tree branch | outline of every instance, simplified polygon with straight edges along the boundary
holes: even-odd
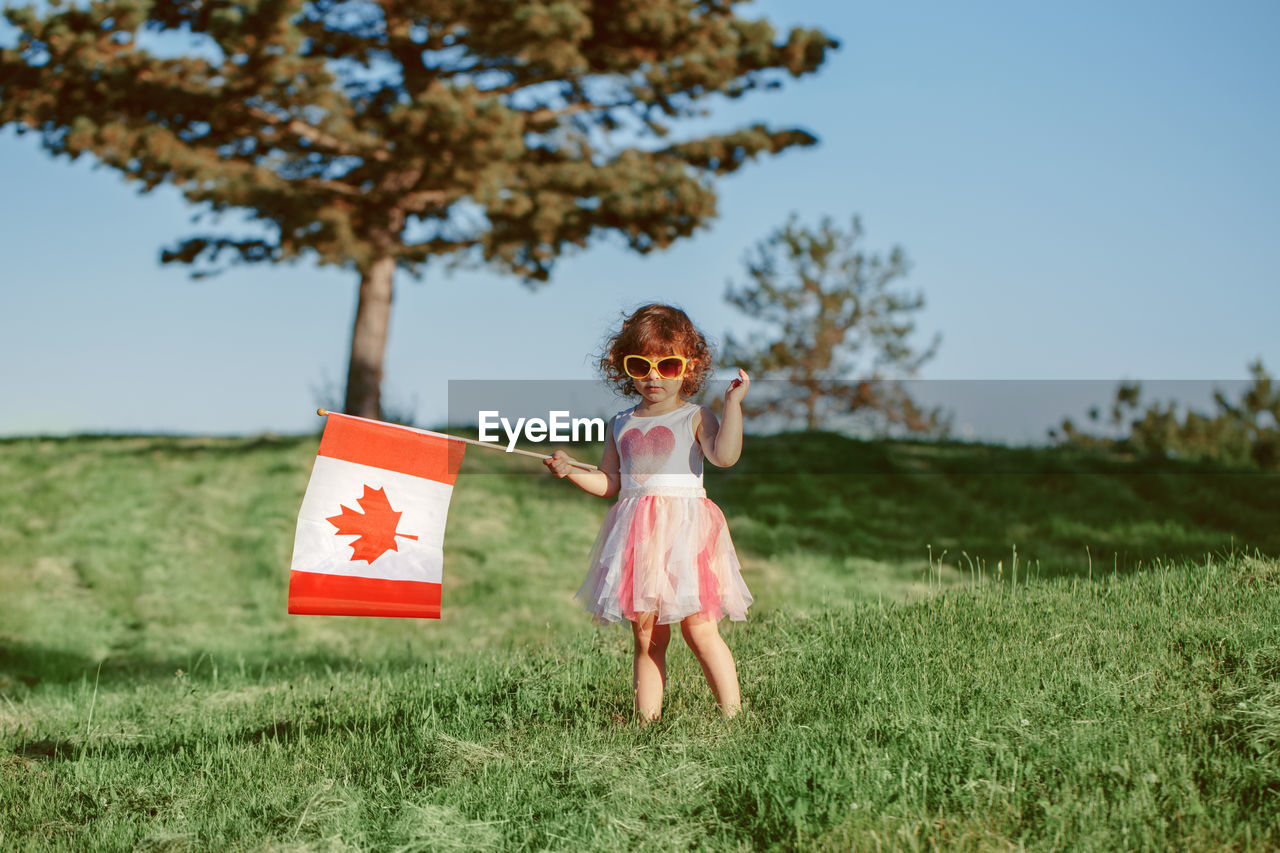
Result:
[[[275,128],[282,128],[315,144],[331,150],[340,156],[368,157],[383,162],[390,161],[391,155],[386,150],[376,149],[369,151],[357,151],[346,145],[340,140],[297,118],[291,118],[286,122],[261,107],[248,107],[251,116]]]

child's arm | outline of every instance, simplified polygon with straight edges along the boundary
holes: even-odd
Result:
[[[730,384],[725,396],[724,419],[721,424],[710,409],[703,407],[696,435],[705,456],[714,465],[724,468],[730,467],[736,463],[741,456],[743,429],[741,403],[750,385],[750,378],[744,370],[739,369],[739,376]]]
[[[605,431],[605,451],[598,471],[592,471],[574,467],[569,463],[572,458],[562,450],[558,450],[549,458],[544,463],[558,478],[566,478],[585,492],[601,497],[608,498],[617,495],[620,489],[620,463],[615,444],[612,439],[612,420]]]

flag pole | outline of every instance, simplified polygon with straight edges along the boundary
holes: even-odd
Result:
[[[462,437],[433,431],[393,424],[376,420],[329,411],[323,408],[317,408],[317,414],[323,417],[335,415],[387,426],[391,426],[424,434],[443,438],[497,451],[514,453],[545,460],[553,457],[549,455],[513,448],[508,449],[493,443],[483,442]],[[600,470],[597,466],[572,460],[568,462],[571,466],[587,470]]]

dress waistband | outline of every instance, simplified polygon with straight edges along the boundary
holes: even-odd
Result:
[[[650,496],[690,498],[706,498],[706,490],[700,487],[652,486],[650,487],[643,487],[623,489],[619,492],[619,499],[623,500]]]

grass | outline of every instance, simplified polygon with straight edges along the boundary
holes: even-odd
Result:
[[[1276,849],[1280,839],[1280,566],[1273,520],[1280,479],[1228,469],[1128,463],[1047,451],[863,442],[813,434],[751,439],[741,467],[709,475],[709,489],[727,513],[757,604],[748,623],[725,629],[738,661],[746,710],[732,722],[718,719],[696,663],[677,640],[663,721],[641,730],[630,719],[628,632],[593,628],[570,600],[606,505],[546,476],[531,461],[472,451],[455,492],[446,546],[445,620],[432,621],[287,617],[284,598],[292,528],[315,449],[314,437],[235,439],[100,437],[0,441],[0,778],[0,847],[24,849],[874,849]]]

